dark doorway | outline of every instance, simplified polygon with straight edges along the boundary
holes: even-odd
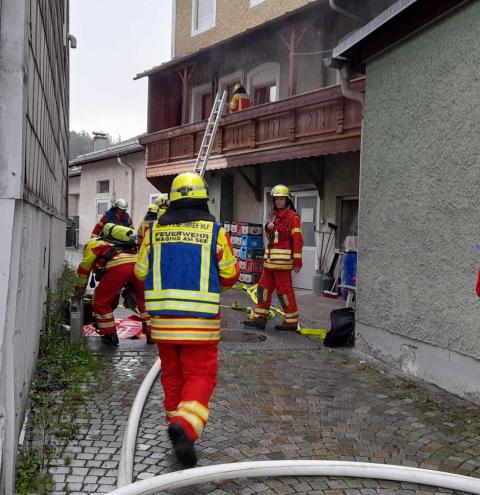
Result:
[[[339,218],[339,225],[336,248],[343,250],[344,249],[345,239],[348,236],[356,236],[358,232],[358,198],[340,198],[338,205],[339,210],[339,214],[337,218]]]

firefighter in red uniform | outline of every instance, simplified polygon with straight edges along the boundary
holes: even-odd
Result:
[[[229,106],[231,112],[233,112],[245,109],[250,108],[251,104],[251,100],[243,86],[238,82],[234,87],[234,93],[230,102]]]
[[[197,462],[194,446],[208,420],[210,399],[216,384],[218,363],[218,345],[220,338],[220,317],[219,306],[221,289],[231,287],[238,280],[240,271],[230,243],[225,232],[208,210],[208,188],[203,178],[195,173],[184,173],[177,176],[172,183],[169,209],[154,225],[142,244],[135,270],[137,277],[145,281],[145,293],[146,309],[152,318],[151,322],[152,338],[157,344],[162,365],[161,380],[165,395],[164,404],[169,435],[177,458],[185,467],[193,467]]]
[[[271,192],[274,209],[274,219],[265,226],[266,233],[269,238],[269,242],[264,255],[264,267],[258,285],[257,294],[258,302],[255,308],[253,319],[244,321],[245,325],[261,329],[265,328],[271,304],[273,291],[276,290],[280,302],[285,314],[282,324],[274,326],[276,330],[289,330],[296,331],[298,324],[298,312],[295,295],[292,285],[291,269],[298,273],[302,266],[302,256],[303,240],[301,230],[301,220],[294,208],[288,188],[283,185],[276,185]]]
[[[128,204],[126,200],[122,199],[117,199],[109,210],[104,213],[93,229],[91,234],[91,238],[97,237],[101,235],[105,224],[110,223],[127,227],[133,227],[133,224],[131,218],[127,212]]]
[[[93,300],[93,309],[97,328],[104,343],[115,345],[119,343],[114,319],[113,310],[117,304],[121,290],[128,285],[132,287],[135,293],[144,328],[147,334],[147,342],[151,343],[149,336],[149,316],[145,311],[143,283],[134,276],[134,269],[137,258],[136,240],[133,229],[109,223],[103,227],[103,237],[92,239],[86,244],[83,254],[83,258],[77,270],[78,278],[75,294],[79,296],[84,294],[91,271],[94,271],[96,280],[100,279],[99,284],[95,290]]]

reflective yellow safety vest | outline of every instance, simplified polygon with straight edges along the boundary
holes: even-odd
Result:
[[[152,316],[183,316],[207,318],[211,318],[219,314],[220,292],[219,270],[216,255],[217,239],[220,225],[210,221],[199,220],[191,222],[171,225],[161,225],[155,224],[151,237],[151,246],[149,252],[149,270],[145,280],[145,297],[146,311]]]

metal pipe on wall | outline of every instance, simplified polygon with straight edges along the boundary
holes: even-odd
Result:
[[[134,207],[133,203],[134,199],[134,168],[130,165],[122,160],[122,159],[118,154],[117,159],[117,161],[119,165],[126,168],[130,171],[129,192],[129,198],[128,200],[130,212],[130,216],[133,222]]]

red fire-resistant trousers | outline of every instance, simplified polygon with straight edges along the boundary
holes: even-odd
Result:
[[[202,344],[189,344],[161,343],[157,344],[161,361],[161,381],[165,395],[164,406],[166,413],[166,420],[170,423],[179,423],[183,428],[188,438],[192,441],[198,439],[207,422],[209,402],[217,381],[218,359],[218,342],[213,342]]]
[[[125,263],[108,269],[101,279],[99,284],[95,290],[93,298],[93,310],[100,335],[116,333],[116,330],[113,313],[113,307],[117,304],[120,293],[123,287],[129,284],[132,286],[136,295],[138,308],[141,314],[142,321],[149,323],[149,315],[145,312],[144,295],[144,283],[136,278],[134,274],[135,263]]]
[[[260,279],[258,283],[258,287],[257,292],[258,302],[255,309],[254,316],[257,319],[264,319],[268,317],[271,304],[273,291],[276,290],[280,303],[285,313],[283,325],[294,327],[296,329],[298,325],[298,312],[295,295],[292,285],[291,270],[273,270],[264,268]]]

